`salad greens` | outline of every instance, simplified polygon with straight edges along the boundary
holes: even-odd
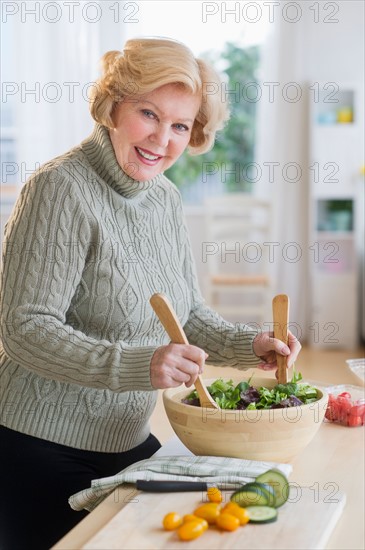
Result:
[[[294,372],[291,381],[285,384],[278,384],[272,389],[261,387],[256,389],[250,384],[252,377],[246,382],[241,382],[235,386],[232,380],[224,381],[221,377],[213,382],[207,389],[221,409],[245,409],[249,410],[264,409],[282,408],[302,405],[316,401],[318,397],[316,388],[306,383],[298,383],[302,378],[301,373]],[[187,397],[183,399],[183,403],[200,406],[200,402],[196,390],[193,390]]]

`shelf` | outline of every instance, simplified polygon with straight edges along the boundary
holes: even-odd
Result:
[[[318,230],[314,231],[313,235],[316,240],[336,241],[337,242],[338,240],[351,241],[356,238],[354,231],[324,231]]]
[[[338,288],[338,285],[345,286],[350,291],[356,291],[356,287],[357,277],[354,272],[334,273],[329,273],[320,271],[315,274],[315,277],[312,277],[312,284],[317,287],[319,292],[324,288],[329,289],[333,292]]]
[[[356,121],[357,115],[355,104],[355,93],[354,89],[347,87],[336,90],[334,84],[331,90],[320,89],[318,99],[313,114],[313,122],[317,125],[323,125],[350,124]]]
[[[338,232],[343,233],[352,232],[354,225],[354,200],[348,197],[343,199],[337,199],[327,198],[317,199],[316,204],[316,228],[318,232],[324,231],[325,232],[334,233]]]
[[[309,240],[308,269],[311,292],[309,311],[309,317],[312,323],[321,333],[317,341],[318,345],[350,346],[357,341],[360,333],[358,325],[360,302],[358,295],[360,278],[359,271],[361,258],[359,243],[364,241],[361,232],[361,216],[360,209],[362,188],[359,184],[359,174],[363,158],[363,91],[358,83],[318,83],[316,101],[310,105],[309,122]],[[342,122],[338,120],[339,111],[342,117]],[[330,337],[325,333],[333,329]]]
[[[346,235],[345,239],[335,238],[332,233],[328,234],[328,238],[318,238],[310,247],[311,254],[310,258],[311,262],[311,268],[314,274],[323,273],[334,274],[338,275],[351,272],[355,272],[357,264],[356,243],[355,237],[349,239]]]
[[[359,127],[358,123],[354,121],[355,122],[349,123],[339,123],[323,124],[315,122],[313,128],[314,126],[315,131],[319,131],[325,133],[337,134],[342,133],[348,132],[348,133],[356,131]]]

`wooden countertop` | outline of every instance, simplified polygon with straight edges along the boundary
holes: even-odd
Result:
[[[313,500],[320,493],[330,499],[338,493],[346,495],[346,505],[325,547],[330,550],[361,550],[365,547],[364,530],[365,502],[364,493],[364,427],[349,428],[335,424],[325,423],[309,445],[293,462],[293,471],[290,477],[290,483],[313,493]],[[98,533],[112,518],[130,502],[135,490],[133,486],[123,486],[112,493],[89,515],[55,545],[52,550],[79,550]],[[361,386],[361,382],[355,378],[346,368],[341,374],[341,383]],[[328,383],[332,378],[334,385],[339,383],[337,376],[331,377],[331,372],[321,372],[321,381]],[[302,517],[303,529],[310,529],[313,517]],[[162,447],[166,450],[165,454],[170,454],[177,441],[172,440]],[[121,540],[119,548],[127,548]],[[311,380],[318,380],[310,371]],[[138,498],[142,499],[144,494],[140,494]],[[305,375],[305,368],[300,371]],[[99,550],[106,550],[101,546]]]

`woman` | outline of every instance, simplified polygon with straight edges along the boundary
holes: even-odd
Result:
[[[276,368],[275,352],[287,355],[289,365],[295,360],[301,346],[291,334],[289,348],[266,332],[261,334],[245,325],[231,325],[205,306],[198,287],[179,193],[163,174],[189,146],[191,154],[200,154],[212,148],[216,133],[228,118],[227,107],[218,94],[210,94],[211,84],[220,85],[218,75],[203,60],[195,59],[188,48],[172,40],[140,39],[127,41],[123,52],[109,52],[103,57],[103,73],[92,94],[91,113],[96,122],[94,132],[77,147],[41,167],[25,184],[6,229],[2,279],[0,372],[3,404],[0,429],[2,506],[1,549],[48,548],[83,517],[69,508],[67,497],[90,484],[91,479],[115,474],[131,463],[151,456],[161,445],[149,431],[149,418],[154,408],[158,390],[183,384],[190,387],[203,370],[207,352],[212,363],[234,366]],[[172,345],[148,302],[154,292],[164,292],[170,299],[192,345]]]

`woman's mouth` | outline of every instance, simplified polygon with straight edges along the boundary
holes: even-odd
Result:
[[[136,152],[139,158],[146,164],[151,165],[155,165],[162,157],[163,156],[153,154],[152,152],[142,149],[138,147],[135,147]]]

